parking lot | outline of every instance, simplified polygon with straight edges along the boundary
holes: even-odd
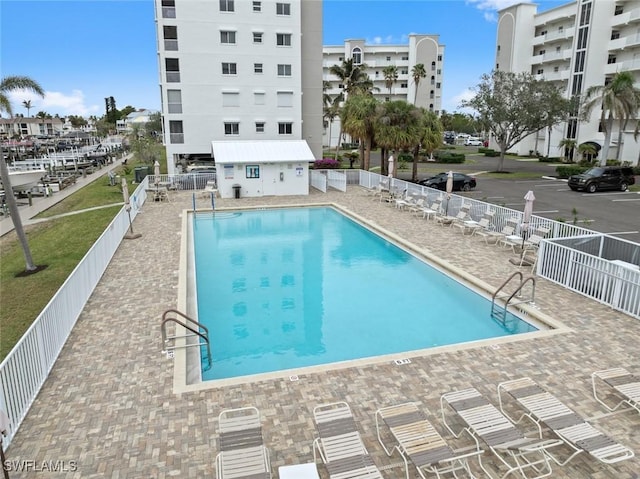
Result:
[[[498,159],[475,155],[477,148],[468,148],[467,160],[466,164],[440,165],[443,171],[453,170],[472,175],[477,178],[477,187],[471,192],[462,194],[476,199],[519,210],[524,208],[524,196],[529,190],[533,191],[536,198],[534,205],[534,214],[556,220],[560,220],[613,235],[640,244],[640,192],[619,192],[613,191],[590,193],[571,191],[565,180],[551,178],[555,173],[555,165],[529,160],[505,159],[504,169],[512,173],[505,173],[503,179],[487,176],[488,172],[496,170]],[[526,172],[533,177],[529,179],[518,179],[518,172]],[[410,173],[402,172],[399,176],[405,179],[410,179]],[[640,177],[636,177],[636,185],[640,183]],[[419,178],[430,176],[423,174]]]

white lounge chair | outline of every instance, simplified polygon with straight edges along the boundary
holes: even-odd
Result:
[[[592,385],[594,398],[606,408],[610,411],[614,411],[622,406],[632,408],[640,413],[640,377],[632,374],[624,368],[614,368],[610,369],[592,372]],[[604,402],[602,398],[598,396],[597,392],[598,388],[603,383],[608,386],[609,391],[617,395],[617,404],[610,406]]]
[[[254,407],[246,407],[242,408],[223,410],[219,416],[219,433],[220,452],[216,458],[217,479],[271,479],[269,455],[267,448],[264,446],[261,427],[261,421],[259,411]]]
[[[465,454],[456,454],[440,435],[415,403],[407,403],[377,409],[375,416],[378,440],[389,457],[397,450],[403,458],[405,464],[406,478],[409,479],[408,461],[412,461],[422,479],[426,479],[425,472],[437,475],[452,473],[457,477],[457,472],[465,470],[467,477],[474,478],[467,461],[471,457],[480,455],[483,451],[475,451]],[[382,436],[383,425],[387,426],[396,443],[394,446],[385,445]]]
[[[383,477],[371,458],[359,434],[350,408],[346,402],[337,402],[315,407],[313,413],[318,436],[313,442],[314,456],[314,462],[318,461],[316,451],[320,456],[328,471],[330,479],[383,479]]]
[[[481,450],[480,441],[482,441],[507,470],[502,476],[503,478],[511,474],[516,473],[527,479],[534,479],[548,476],[553,472],[546,452],[548,448],[562,445],[562,440],[541,440],[536,437],[527,437],[499,410],[485,398],[474,388],[463,390],[447,393],[441,396],[441,412],[444,425],[454,436],[459,437],[463,432],[467,432],[475,442],[477,451]],[[445,406],[449,406],[465,423],[466,427],[456,433],[447,422],[445,412]],[[480,466],[489,477],[494,477],[491,473],[483,464],[479,455]]]
[[[548,428],[563,441],[574,452],[565,460],[561,462],[557,456],[547,453],[558,465],[564,465],[581,452],[585,452],[605,464],[613,464],[634,457],[634,452],[601,432],[531,379],[525,378],[504,382],[498,385],[501,411],[503,407],[503,397],[505,393],[515,400],[525,411],[516,422],[527,416],[538,428],[539,436],[542,437],[542,424]]]

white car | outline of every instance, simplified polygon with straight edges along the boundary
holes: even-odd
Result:
[[[480,138],[474,137],[470,137],[465,140],[465,146],[483,146],[483,142]]]

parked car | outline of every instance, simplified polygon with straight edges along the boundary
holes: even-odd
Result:
[[[456,137],[455,132],[451,131],[445,131],[443,137],[444,142],[448,144],[454,144],[455,142]]]
[[[483,146],[483,142],[480,138],[474,137],[468,137],[465,141],[465,146]]]
[[[453,175],[453,191],[469,191],[477,186],[476,178],[465,174],[454,172]],[[445,191],[448,173],[443,172],[429,178],[419,181],[419,184],[429,187]]]
[[[635,184],[635,178],[631,167],[606,166],[604,167],[594,167],[581,174],[570,176],[568,182],[569,187],[574,191],[582,190],[593,193],[599,190],[615,190],[626,191],[630,185]]]

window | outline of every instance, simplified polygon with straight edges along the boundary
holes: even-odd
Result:
[[[172,143],[184,143],[183,122],[181,121],[169,121],[170,141]]]
[[[279,135],[291,135],[292,133],[292,123],[288,122],[282,122],[278,123],[278,131]]]
[[[541,49],[540,51],[539,49],[538,55],[543,55],[547,52],[546,51],[545,49]]]
[[[288,3],[276,3],[276,14],[279,15],[290,15],[290,4]]]
[[[441,69],[437,69],[436,72],[437,75],[441,75]]]
[[[164,47],[166,51],[178,51],[178,45],[177,38],[178,40],[177,31],[177,26],[164,26],[163,29]]]
[[[611,32],[611,38],[609,39],[614,40],[620,38],[620,32],[615,30]]]
[[[391,56],[387,56],[386,59],[386,61],[391,61]]]
[[[224,125],[224,129],[225,135],[239,135],[239,123],[237,122],[225,122]]]
[[[162,17],[165,18],[176,18],[175,7],[175,0],[162,0],[161,4],[162,8]]]
[[[409,57],[407,56],[403,56],[402,55],[401,60],[405,61],[409,60]]]
[[[181,96],[181,90],[167,90],[167,109],[168,113],[182,113]]]
[[[499,45],[497,45],[497,52],[500,52],[501,48],[501,46]]]
[[[265,103],[265,93],[263,92],[254,92],[254,104],[257,105],[264,105]]]
[[[556,48],[556,53],[560,53],[561,49],[560,45],[559,47],[558,45]]]
[[[409,74],[408,73],[408,69],[401,69],[400,72],[400,74],[405,75]]]
[[[559,72],[559,68],[560,67],[556,66],[553,68],[553,72],[555,73]]]
[[[263,35],[263,33],[261,32],[253,32],[253,43],[262,43]]]
[[[400,86],[400,88],[408,88],[408,83],[404,82],[406,83],[401,83]]]
[[[253,11],[256,12],[261,12],[261,1],[253,1]]]
[[[290,64],[278,64],[277,67],[277,72],[278,76],[291,76],[292,72],[292,68]]]
[[[538,75],[540,75],[544,73],[544,69],[538,69],[537,72]]]
[[[223,44],[235,44],[236,42],[236,32],[234,31],[221,31],[220,34],[220,42]]]
[[[222,65],[222,74],[225,75],[236,75],[237,73],[237,67],[236,63],[231,63],[223,62]]]
[[[623,5],[616,5],[615,8],[614,15],[619,15],[623,13],[624,12],[624,8]]]
[[[612,64],[617,62],[616,61],[617,57],[614,55],[609,55],[607,61],[608,64]]]
[[[233,12],[234,10],[234,0],[219,0],[219,5],[221,13],[222,12]]]
[[[222,95],[222,106],[225,107],[236,107],[240,106],[239,103],[239,93],[237,92],[223,92]]]
[[[433,111],[434,107],[434,106],[433,104],[429,104],[429,110],[432,111]]]
[[[442,61],[442,55],[438,55],[437,59],[439,62]]]
[[[359,47],[355,47],[352,52],[352,57],[354,66],[355,65],[361,65],[362,63],[362,52],[360,48]]]
[[[436,70],[436,64],[434,60],[431,64],[431,70],[434,71]]]
[[[390,102],[390,97],[385,97],[385,102]]]
[[[586,48],[587,38],[588,28],[581,28],[578,33],[577,49],[580,50],[580,49],[584,49]]]
[[[585,51],[581,51],[576,53],[575,60],[575,72],[583,72],[584,70],[585,55]],[[607,63],[615,63],[615,56],[613,56],[613,61]],[[608,58],[612,58],[611,54]]]
[[[247,165],[245,169],[246,171],[246,178],[260,178],[260,169],[259,165]]]
[[[265,123],[263,122],[256,122],[255,125],[255,129],[256,133],[264,133],[265,129]]]
[[[166,58],[165,61],[166,74],[167,82],[180,82],[180,76],[179,59],[175,58]]]
[[[431,76],[430,80],[430,84],[433,85],[435,84],[435,76]]]
[[[340,62],[342,62],[344,59],[344,57],[339,57],[338,60]]]
[[[291,40],[292,34],[278,33],[276,34],[277,40],[277,42],[276,42],[278,46],[291,46]]]
[[[263,64],[261,63],[254,63],[254,73],[259,73],[259,74],[263,73]]]
[[[435,87],[437,88],[435,89],[439,89],[441,88],[441,84],[440,82],[436,82]]]
[[[432,99],[433,99],[435,95],[434,94],[434,90],[430,90],[429,98]]]
[[[293,92],[291,91],[278,91],[277,94],[277,106],[280,107],[293,107]]]

